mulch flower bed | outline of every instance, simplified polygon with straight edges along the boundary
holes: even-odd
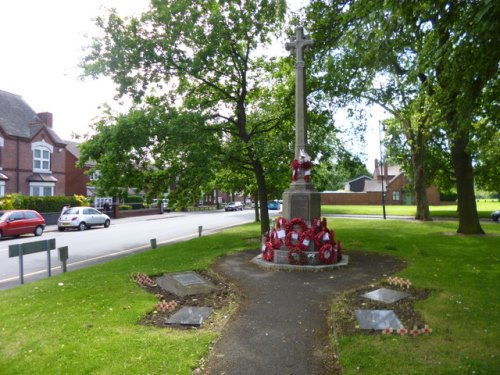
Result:
[[[215,285],[216,289],[210,293],[199,294],[186,296],[179,296],[170,292],[165,290],[156,284],[156,277],[149,277],[143,274],[133,275],[133,280],[140,286],[156,296],[158,300],[157,304],[152,307],[152,311],[143,317],[139,323],[144,325],[162,327],[188,328],[191,329],[192,327],[175,326],[167,325],[166,322],[171,316],[184,306],[203,307],[211,307],[216,311],[228,307],[238,293],[234,293],[234,287],[220,276],[212,272],[206,271],[195,271],[201,276]]]
[[[380,284],[367,286],[341,294],[335,301],[334,323],[336,332],[338,336],[353,335],[369,335],[382,334],[385,332],[378,330],[364,330],[359,329],[358,322],[355,315],[355,310],[359,309],[366,310],[393,310],[404,327],[408,330],[407,335],[416,327],[425,331],[426,323],[423,318],[414,307],[416,301],[427,299],[433,290],[427,289],[419,289],[411,286],[399,288],[385,282]],[[382,287],[390,289],[403,291],[409,294],[407,297],[392,303],[386,303],[372,300],[361,296],[364,294]]]

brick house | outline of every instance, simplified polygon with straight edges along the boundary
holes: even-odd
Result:
[[[408,180],[403,171],[397,166],[382,164],[375,159],[374,171],[372,176],[361,176],[346,183],[343,191],[325,192],[321,192],[321,203],[327,205],[382,205],[382,184],[383,184],[385,195],[385,200],[387,205],[401,205],[406,204],[410,205],[415,203],[414,192],[408,188]],[[435,205],[440,204],[440,197],[439,192],[436,186],[427,187],[427,197],[430,205]]]
[[[69,196],[75,194],[89,196],[89,184],[90,178],[85,172],[91,167],[90,163],[83,169],[77,168],[76,164],[80,156],[77,142],[62,140],[53,129],[53,115],[47,112],[37,113],[23,100],[21,96],[0,90],[0,196],[13,193],[21,193],[25,195],[64,195]]]
[[[71,195],[76,194],[86,196],[94,195],[89,190],[89,185],[91,178],[86,172],[92,167],[92,164],[87,164],[83,169],[75,167],[80,157],[79,143],[65,140],[66,144],[66,185],[65,187],[66,195]]]
[[[55,132],[52,128],[53,118],[51,112],[37,113],[23,100],[21,96],[0,90],[0,196],[17,192],[27,195],[42,196],[66,194],[66,144]]]

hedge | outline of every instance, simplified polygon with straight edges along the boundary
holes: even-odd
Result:
[[[35,210],[41,213],[56,212],[60,212],[65,205],[73,206],[85,206],[90,204],[85,197],[80,195],[66,196],[25,196],[21,194],[12,194],[4,197],[0,201],[0,209],[30,209]]]

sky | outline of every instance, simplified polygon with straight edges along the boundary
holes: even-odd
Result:
[[[52,112],[54,129],[61,138],[67,140],[73,139],[73,134],[86,134],[89,130],[89,126],[100,113],[100,106],[105,103],[111,104],[114,109],[120,110],[120,107],[113,98],[116,92],[112,83],[107,77],[96,80],[90,78],[80,79],[82,71],[78,66],[84,54],[83,48],[91,43],[91,39],[97,32],[93,19],[104,14],[106,8],[116,8],[121,16],[139,14],[148,8],[149,0],[83,0],[79,1],[57,0],[0,0],[0,90],[20,95],[35,112]],[[378,157],[378,120],[379,112],[375,112],[376,117],[369,122],[369,130],[366,137],[369,142],[367,146],[358,146],[368,153],[367,167],[371,170],[374,158]],[[297,8],[305,4],[308,0],[292,0],[290,6]]]

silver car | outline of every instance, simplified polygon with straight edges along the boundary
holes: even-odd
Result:
[[[109,216],[91,207],[72,207],[63,211],[57,222],[58,230],[63,231],[68,228],[77,229],[82,231],[93,226],[99,226],[101,225],[107,228],[109,227],[111,222]]]

